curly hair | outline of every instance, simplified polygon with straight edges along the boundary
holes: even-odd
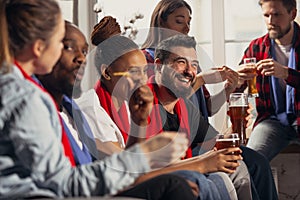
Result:
[[[121,33],[121,29],[119,24],[117,23],[116,19],[110,16],[105,16],[99,23],[95,25],[93,30],[91,34],[91,40],[92,44],[96,46],[108,38],[114,35],[117,35]]]

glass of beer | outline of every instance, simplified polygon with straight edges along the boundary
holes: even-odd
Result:
[[[239,134],[237,133],[231,133],[227,134],[224,135],[222,134],[217,135],[216,139],[216,143],[215,146],[218,150],[221,149],[235,147],[239,147],[240,145],[240,141]],[[235,155],[239,155],[239,152],[234,152]]]
[[[240,144],[242,145],[246,145],[247,141],[246,134],[246,125],[247,123],[246,118],[248,115],[247,111],[249,107],[248,102],[248,98],[247,94],[243,93],[231,93],[229,99],[229,109],[228,113],[230,117],[230,120],[232,124],[232,132],[237,133],[239,134]]]
[[[256,77],[255,75],[252,79],[247,81],[248,89],[248,95],[251,97],[258,97],[258,93],[256,85]],[[252,58],[245,58],[243,61],[247,68],[248,66],[250,71],[250,73],[256,74],[256,68],[255,63],[256,65],[256,58],[254,57],[250,57]]]
[[[216,139],[216,143],[215,146],[218,150],[221,149],[237,147],[241,146],[240,145],[240,141],[239,134],[237,133],[231,133],[227,134],[224,135],[222,134],[217,135]],[[239,151],[236,151],[229,154],[233,155],[238,155],[240,154]],[[237,160],[233,160],[230,162],[237,162]],[[234,170],[236,168],[229,168]]]

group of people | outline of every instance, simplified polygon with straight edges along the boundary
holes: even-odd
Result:
[[[216,150],[214,146],[215,136],[219,133],[209,124],[208,117],[216,113],[227,100],[230,93],[245,90],[247,80],[254,77],[247,67],[236,72],[225,65],[219,70],[211,72],[201,72],[196,51],[196,41],[189,33],[192,8],[183,0],[161,0],[153,10],[148,37],[141,48],[130,39],[121,35],[120,26],[113,17],[106,16],[95,26],[91,36],[92,44],[95,45],[94,64],[100,77],[94,88],[82,94],[80,85],[83,75],[89,49],[87,40],[81,31],[73,24],[63,19],[60,9],[55,0],[9,0],[1,2],[0,69],[0,131],[0,199],[39,198],[43,197],[60,198],[71,196],[103,196],[107,195],[132,197],[144,199],[278,199],[269,161],[290,141],[298,138],[297,86],[298,82],[297,51],[298,24],[294,21],[296,14],[296,0],[283,1],[279,0],[259,0],[269,32],[261,38],[252,41],[246,51],[244,57],[257,57],[257,76],[259,96],[256,100],[258,115],[255,125],[247,146]],[[223,91],[214,96],[210,95],[204,84],[226,81]],[[239,152],[238,156],[232,152]]]

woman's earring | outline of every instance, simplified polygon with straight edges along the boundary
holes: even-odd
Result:
[[[103,75],[106,80],[111,80],[111,77],[109,75],[105,74]]]
[[[111,80],[110,74],[109,76],[106,70],[105,70],[103,74],[104,78],[107,80]]]

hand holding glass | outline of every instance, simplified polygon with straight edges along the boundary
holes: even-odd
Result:
[[[216,139],[216,143],[215,146],[218,150],[222,149],[229,148],[239,147],[240,145],[240,141],[239,134],[237,133],[231,133],[227,134],[224,135],[222,134],[217,135]],[[231,155],[240,155],[240,153],[239,151],[235,151],[231,153],[228,154]],[[230,162],[237,162],[237,160],[233,160]],[[236,168],[229,168],[234,170]]]
[[[239,134],[237,133],[231,133],[227,134],[224,135],[222,134],[217,135],[215,147],[219,150],[220,149],[236,147],[239,147],[240,145],[240,141]],[[239,155],[239,152],[234,152],[235,155]]]
[[[255,75],[252,79],[247,81],[248,87],[248,95],[252,97],[258,97],[258,93],[256,85],[256,77]],[[256,58],[254,57],[250,58],[245,58],[243,61],[246,67],[252,68],[251,73],[256,74],[256,65],[255,67],[256,62]]]

